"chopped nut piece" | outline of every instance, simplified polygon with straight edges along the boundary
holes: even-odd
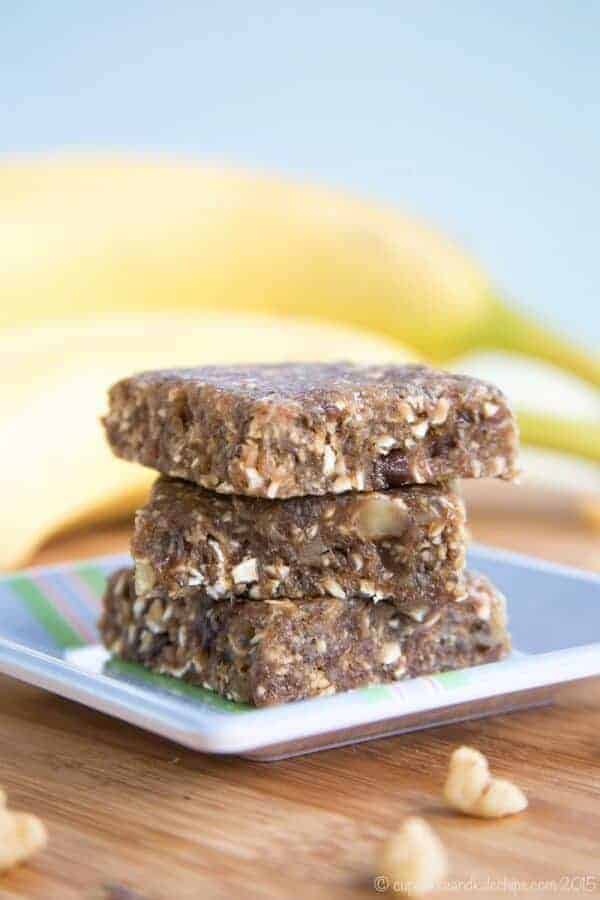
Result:
[[[333,482],[332,489],[334,493],[342,493],[348,491],[352,489],[352,481],[346,476],[340,476]]]
[[[166,625],[164,625],[162,621],[163,615],[163,602],[157,597],[151,604],[146,613],[146,620],[150,631],[155,634],[166,630]]]
[[[323,453],[323,473],[325,476],[329,476],[333,474],[335,470],[335,453],[333,449],[330,445],[325,445]]]
[[[334,579],[330,577],[326,577],[323,582],[323,586],[329,595],[330,594],[332,596],[342,600],[346,598],[346,593],[338,582]]]
[[[421,623],[423,622],[428,612],[428,608],[422,606],[420,607],[414,607],[406,613],[415,621]]]
[[[0,792],[0,871],[5,871],[22,862],[46,846],[47,842],[47,834],[45,826],[40,819],[33,815],[20,812],[14,812],[6,808],[6,799],[4,792]]]
[[[412,426],[411,431],[414,437],[421,439],[425,437],[429,428],[429,424],[425,419],[417,424]]]
[[[364,491],[365,487],[365,474],[363,470],[359,470],[355,475],[354,480],[354,486],[357,491]]]
[[[154,586],[156,580],[154,571],[150,563],[146,560],[137,559],[135,567],[135,578],[136,594],[141,597],[150,592]]]
[[[359,532],[364,539],[376,541],[389,537],[400,538],[405,531],[408,523],[408,511],[406,505],[401,498],[394,498],[381,494],[369,494],[367,497],[358,501],[358,509],[357,524]]]
[[[382,650],[380,655],[380,659],[383,665],[390,665],[398,660],[401,655],[401,648],[399,643],[395,642],[388,642],[383,645]]]
[[[414,412],[412,408],[408,402],[402,401],[398,405],[398,411],[402,419],[409,424],[415,421],[415,417]]]
[[[248,467],[245,471],[248,487],[248,493],[254,493],[260,491],[264,485],[264,478],[258,473],[256,469],[252,467]]]
[[[362,571],[363,566],[363,559],[359,554],[354,552],[350,554],[350,559],[354,568],[358,572]]]
[[[442,396],[438,401],[430,417],[431,424],[435,426],[443,424],[446,420],[450,409],[450,401]]]
[[[232,569],[232,575],[235,583],[250,583],[258,580],[258,575],[257,562],[256,558],[249,558],[244,560]]]
[[[392,449],[397,446],[397,439],[390,435],[384,435],[376,441],[377,448],[382,455],[387,455],[390,451]]]
[[[450,806],[466,814],[484,818],[498,818],[525,810],[528,804],[526,797],[518,787],[509,781],[501,778],[496,778],[491,775],[486,757],[475,749],[464,746],[454,751],[450,761],[449,770],[444,790],[444,797]]]
[[[483,404],[483,412],[484,418],[488,419],[493,417],[497,413],[499,409],[499,404],[492,402],[488,401]]]
[[[211,547],[219,563],[223,563],[225,559],[223,551],[219,543],[214,540],[209,538],[207,541],[208,546]]]
[[[377,862],[377,874],[387,879],[389,887],[395,892],[414,897],[422,896],[434,889],[445,876],[448,868],[447,854],[441,841],[425,820],[417,817],[407,818],[398,831],[387,839],[380,850]]]
[[[266,492],[267,498],[272,499],[276,498],[280,487],[280,482],[276,480],[272,480]]]

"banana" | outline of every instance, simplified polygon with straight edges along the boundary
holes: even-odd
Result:
[[[503,303],[482,271],[459,248],[429,227],[402,214],[321,188],[217,166],[133,157],[95,158],[63,158],[0,163],[0,354],[8,376],[0,386],[0,437],[4,508],[12,514],[0,527],[0,567],[23,562],[43,540],[63,529],[129,513],[144,497],[153,474],[111,459],[98,426],[106,385],[133,370],[169,365],[295,359],[407,360],[417,354],[442,363],[472,348],[508,349],[545,359],[600,385],[600,362]],[[551,417],[521,416],[524,439],[598,459],[598,429],[579,434]]]
[[[128,515],[144,501],[156,473],[138,466],[129,465],[112,457],[102,433],[98,419],[105,410],[107,386],[121,377],[143,369],[206,363],[225,363],[346,358],[361,362],[414,360],[414,355],[390,339],[349,328],[291,318],[211,313],[148,314],[144,316],[114,316],[91,321],[67,321],[50,325],[0,331],[0,354],[7,377],[0,382],[0,435],[3,509],[8,513],[0,518],[0,569],[24,563],[44,540],[62,531]]]
[[[221,167],[142,157],[87,158],[65,157],[47,161],[6,162],[0,166],[0,325],[121,311],[144,312],[153,309],[207,309],[314,316],[379,332],[406,343],[431,360],[443,362],[474,347],[510,350],[545,359],[600,386],[600,361],[503,302],[483,272],[452,241],[423,224],[398,212],[318,187]]]

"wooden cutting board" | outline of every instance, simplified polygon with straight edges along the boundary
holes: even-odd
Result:
[[[191,900],[240,897],[375,898],[373,855],[378,842],[408,814],[424,815],[443,838],[451,858],[450,887],[431,897],[538,897],[600,894],[600,678],[562,690],[553,706],[381,740],[277,763],[260,763],[199,755],[51,694],[0,678],[0,784],[6,788],[12,805],[42,815],[50,832],[50,847],[28,864],[0,878],[0,900],[83,900]],[[528,794],[531,806],[524,814],[498,822],[475,821],[452,814],[441,803],[441,787],[451,749],[465,742],[487,753],[494,770],[515,780]],[[576,521],[545,517],[476,517],[471,524],[476,539],[584,567],[600,569],[600,537]],[[33,562],[45,562],[109,552],[126,547],[128,529],[124,527],[66,537],[41,551]]]

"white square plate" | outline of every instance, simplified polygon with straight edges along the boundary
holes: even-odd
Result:
[[[556,685],[600,674],[600,576],[474,545],[469,554],[469,566],[486,574],[507,596],[514,651],[508,659],[487,665],[258,710],[251,707],[227,701],[208,691],[171,678],[151,674],[139,666],[111,659],[98,643],[96,623],[106,574],[130,562],[127,556],[105,557],[84,562],[30,570],[0,579],[0,671],[107,713],[198,751],[271,760],[325,748],[544,703]]]

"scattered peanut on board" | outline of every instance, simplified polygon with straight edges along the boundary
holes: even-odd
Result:
[[[45,826],[40,819],[33,815],[21,812],[14,812],[6,807],[6,794],[0,788],[0,872],[5,871],[26,860],[32,855],[46,846],[47,842],[47,834]]]
[[[377,891],[384,891],[390,888],[409,897],[419,897],[434,889],[445,878],[448,868],[448,858],[442,842],[425,820],[418,817],[410,817],[405,820],[397,831],[388,837],[380,849],[377,858],[377,873],[375,880]],[[524,810],[528,804],[527,799],[521,790],[510,781],[492,776],[486,757],[475,749],[464,746],[456,749],[450,759],[448,774],[444,788],[444,798],[451,808],[464,814],[487,819],[501,818]]]

